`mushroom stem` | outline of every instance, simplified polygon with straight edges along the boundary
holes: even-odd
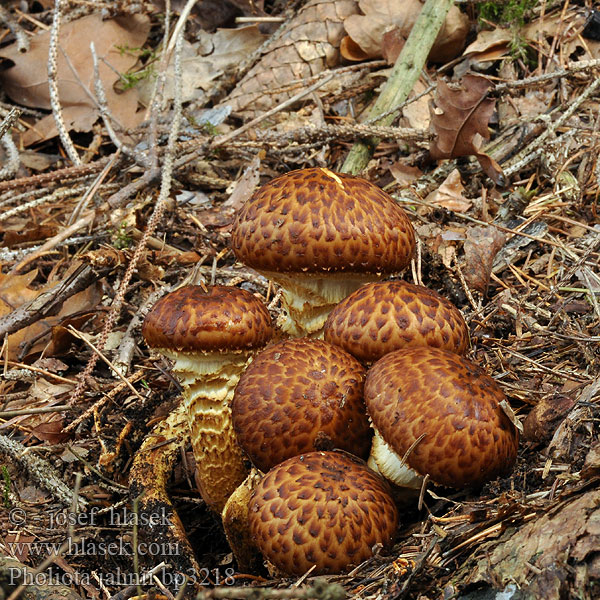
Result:
[[[237,563],[238,569],[243,572],[254,572],[260,565],[260,554],[256,545],[252,539],[249,522],[249,503],[252,495],[258,483],[264,475],[261,471],[253,468],[248,476],[240,486],[230,496],[222,512],[222,522],[226,537]]]
[[[375,429],[370,456],[367,463],[370,468],[377,472],[396,485],[400,487],[416,489],[420,489],[422,484],[423,477],[408,466],[403,458],[398,455],[384,440],[376,429]]]
[[[236,441],[231,418],[231,404],[235,387],[253,352],[243,351],[225,353],[211,352],[188,354],[162,350],[163,353],[174,361],[172,369],[183,386],[183,402],[187,413],[196,465],[196,479],[202,496],[212,510],[220,513],[229,497],[246,477],[247,471],[242,452]]]
[[[283,331],[293,337],[309,336],[323,338],[323,325],[333,308],[346,297],[366,283],[378,280],[380,277],[374,274],[336,273],[324,276],[312,273],[298,274],[287,274],[260,270],[261,274],[278,284],[282,289],[282,300],[287,318],[279,325]]]
[[[165,548],[178,548],[177,556],[169,555],[156,555],[151,558],[169,562],[181,573],[196,572],[200,569],[182,523],[172,503],[167,491],[167,485],[175,460],[180,454],[180,449],[186,445],[189,438],[189,427],[184,408],[182,403],[147,435],[134,457],[129,480],[131,500],[139,499],[138,514],[158,524],[156,526],[140,528],[140,534],[148,545],[156,542],[156,547]]]

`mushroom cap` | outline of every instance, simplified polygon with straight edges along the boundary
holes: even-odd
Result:
[[[366,459],[370,448],[371,432],[363,398],[365,369],[357,360],[339,348],[320,340],[305,338],[283,340],[258,354],[242,375],[236,388],[232,405],[233,426],[239,443],[256,466],[263,472],[293,456],[316,450],[344,449]]]
[[[422,435],[424,435],[407,456],[407,465],[422,475],[428,474],[435,483],[456,488],[480,484],[510,470],[516,459],[518,443],[518,432],[499,404],[505,397],[498,384],[479,367],[461,356],[440,349],[421,347],[395,351],[383,357],[369,370],[365,385],[365,399],[373,424],[384,440],[401,458]]]
[[[378,543],[390,547],[398,525],[398,514],[386,482],[359,460],[344,453],[330,452],[312,452],[291,458],[273,468],[259,483],[252,496],[249,506],[249,516],[251,535],[264,557],[287,575],[302,575],[315,565],[311,575],[336,574],[371,557],[373,546]]]
[[[212,286],[206,290],[199,286],[185,286],[162,297],[153,307],[144,320],[141,334],[151,348],[161,348],[185,352],[220,351],[243,350],[263,346],[274,334],[271,317],[263,303],[249,292],[242,289],[228,286]]]
[[[262,271],[315,273],[340,271],[351,273],[391,273],[401,271],[410,262],[415,246],[414,230],[406,214],[389,195],[365,179],[345,174],[337,174],[325,168],[309,168],[290,172],[274,179],[257,190],[241,210],[232,231],[232,247],[238,259],[247,265]]]
[[[403,281],[386,281],[366,284],[340,302],[330,314],[324,326],[324,340],[341,347],[361,361],[373,362],[390,352],[407,347],[425,346],[436,347],[463,355],[467,351],[469,336],[468,329],[461,313],[451,302],[433,290]]]

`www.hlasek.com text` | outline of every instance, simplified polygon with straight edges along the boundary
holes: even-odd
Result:
[[[67,547],[64,553],[69,556],[133,556],[134,548],[132,544],[122,539],[114,541],[95,540],[88,538],[83,538],[76,540],[69,538],[67,542]],[[54,556],[58,555],[63,544],[51,542],[7,542],[9,552],[14,556],[20,556],[27,555],[39,557]],[[179,544],[174,542],[138,542],[136,547],[138,556],[176,556],[181,554]]]

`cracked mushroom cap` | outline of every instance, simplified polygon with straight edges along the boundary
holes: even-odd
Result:
[[[213,286],[206,289],[200,286],[184,286],[162,297],[154,306],[145,318],[142,329],[142,335],[150,347],[190,353],[207,351],[224,352],[250,349],[263,346],[270,340],[273,334],[272,320],[268,311],[262,302],[249,292],[242,289],[228,286]]]
[[[232,407],[233,424],[238,441],[255,465],[263,472],[292,456],[316,450],[344,449],[366,459],[372,438],[363,398],[363,389],[366,370],[357,360],[339,348],[320,340],[303,338],[281,341],[258,354],[241,377],[235,391]]]
[[[469,338],[468,328],[460,311],[448,300],[433,290],[403,281],[387,281],[366,284],[348,296],[333,309],[324,326],[324,340],[339,346],[361,361],[373,362],[390,352],[407,347],[427,346],[439,348],[463,355],[467,350]]]
[[[291,458],[272,469],[259,483],[249,503],[249,516],[251,535],[264,557],[282,572],[291,576],[302,575],[314,566],[311,575],[340,573],[372,556],[374,544],[390,547],[398,525],[398,513],[385,481],[371,470],[361,461],[344,453],[328,452],[313,452]]]
[[[498,384],[479,367],[460,356],[443,350],[422,347],[395,351],[383,357],[368,372],[365,388],[365,401],[374,426],[388,446],[401,458],[414,445],[407,458],[407,465],[422,476],[428,474],[434,483],[456,488],[481,484],[509,471],[516,460],[519,433],[499,404],[505,397]]]
[[[237,258],[243,263],[260,271],[287,273],[301,272],[306,274],[327,272],[364,273],[393,273],[403,270],[409,263],[415,247],[414,230],[406,214],[389,195],[373,184],[362,178],[333,172],[325,168],[309,168],[290,172],[274,179],[258,189],[241,210],[232,232],[232,247]]]

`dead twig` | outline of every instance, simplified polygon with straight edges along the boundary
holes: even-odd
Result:
[[[91,163],[72,166],[46,173],[0,182],[0,193],[26,188],[37,190],[43,189],[44,192],[48,192],[47,188],[53,184],[58,185],[64,185],[67,181],[71,179],[87,177],[93,175],[102,170],[111,157],[108,156]]]
[[[47,66],[50,102],[59,137],[67,154],[74,165],[81,165],[81,160],[75,148],[66,128],[63,117],[60,103],[57,79],[57,52],[59,41],[59,34],[64,0],[55,0],[52,25],[50,32],[48,64]]]
[[[81,509],[87,506],[87,501],[82,498],[75,496],[73,492],[63,481],[63,477],[52,466],[49,462],[31,453],[31,449],[27,448],[19,442],[0,434],[0,453],[4,454],[12,459],[17,463],[34,479],[36,483],[48,491],[62,504],[66,506],[71,506],[75,501],[77,509]]]
[[[61,282],[46,292],[42,293],[30,302],[23,305],[0,319],[0,339],[17,331],[45,317],[57,314],[66,299],[85,289],[101,276],[98,272],[88,265],[82,265],[65,280]]]
[[[0,126],[0,139],[11,129],[22,113],[22,111],[16,108],[12,108],[3,120]]]
[[[0,20],[8,27],[15,37],[17,44],[17,48],[19,52],[27,52],[30,47],[29,37],[28,37],[26,32],[18,22],[4,6],[0,3]]]
[[[504,169],[505,176],[508,177],[518,172],[542,154],[547,139],[555,134],[559,127],[561,127],[598,88],[600,85],[600,78],[595,78],[586,88],[568,107],[555,122],[549,123],[547,129],[519,153]]]
[[[128,285],[142,255],[145,250],[148,238],[153,234],[165,210],[172,182],[172,176],[174,165],[174,156],[177,138],[181,124],[182,114],[181,80],[182,76],[181,55],[183,27],[178,36],[175,53],[175,78],[176,82],[172,125],[170,130],[162,168],[161,189],[153,212],[148,222],[146,229],[137,245],[105,321],[103,329],[99,337],[97,345],[98,350],[102,352],[109,334],[113,327],[121,308]],[[99,356],[97,352],[93,353],[80,377],[79,382],[72,395],[71,404],[75,404],[80,400],[87,385],[87,380],[95,366]],[[158,115],[158,103],[155,115],[155,120]]]

